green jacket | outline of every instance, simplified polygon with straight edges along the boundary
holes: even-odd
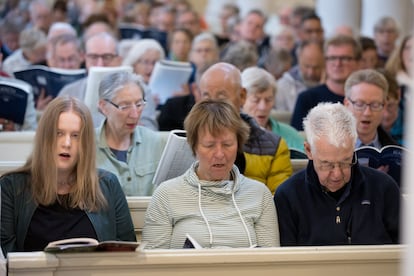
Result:
[[[5,256],[8,252],[15,252],[24,251],[24,243],[29,225],[37,206],[33,200],[31,194],[30,187],[28,183],[29,175],[24,173],[15,173],[4,176],[0,178],[1,197],[1,247]],[[109,172],[102,170],[98,171],[100,187],[107,201],[108,207],[98,212],[86,212],[95,230],[99,241],[113,240],[134,241],[136,240],[132,221],[125,196],[115,175]]]

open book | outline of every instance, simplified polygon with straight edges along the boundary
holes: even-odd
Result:
[[[53,68],[42,65],[33,65],[27,69],[19,71],[14,72],[15,78],[25,81],[32,85],[33,89],[34,96],[36,101],[38,96],[40,95],[41,89],[45,89],[46,96],[50,95],[54,98],[64,86],[79,79],[86,77],[86,69],[67,69]]]
[[[153,179],[153,184],[157,186],[164,181],[182,175],[185,171],[189,169],[191,165],[195,160],[195,158],[187,142],[186,138],[186,134],[185,130],[172,130],[169,135]]]
[[[24,120],[25,116],[29,93],[32,93],[32,89],[30,85],[25,82],[16,79],[0,77],[0,117],[5,119],[10,120],[18,124],[23,125]]]
[[[95,239],[91,238],[70,238],[51,242],[45,247],[44,251],[52,253],[73,252],[80,252],[103,251],[135,251],[139,245],[139,242],[117,241],[107,241],[99,242]]]
[[[376,169],[381,167],[388,174],[394,178],[398,185],[400,185],[401,179],[401,171],[404,154],[408,152],[406,148],[396,145],[388,145],[381,148],[380,150],[374,147],[370,146],[363,146],[355,150],[359,164],[371,167]]]
[[[121,39],[153,39],[159,42],[164,49],[165,50],[167,50],[168,46],[167,39],[168,35],[167,32],[162,31],[152,28],[143,28],[143,27],[136,24],[133,24],[123,23],[119,25],[119,31]]]
[[[149,86],[153,95],[158,95],[159,100],[161,105],[176,92],[182,91],[182,85],[187,84],[189,80],[193,70],[191,63],[187,62],[183,62],[167,60],[161,60],[156,63],[150,78],[149,82]]]

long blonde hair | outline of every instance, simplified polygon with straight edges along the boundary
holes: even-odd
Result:
[[[75,167],[73,173],[75,183],[66,201],[69,208],[78,208],[89,211],[96,211],[106,206],[107,203],[100,188],[98,176],[96,168],[96,154],[93,123],[91,115],[87,107],[80,101],[72,97],[58,97],[49,103],[42,116],[39,122],[35,137],[33,151],[31,155],[23,166],[14,172],[25,172],[30,175],[29,179],[34,201],[38,204],[49,205],[59,201],[59,197],[57,191],[57,168],[56,163],[57,131],[58,123],[60,114],[64,112],[74,112],[80,117],[81,121],[79,152],[78,162]]]

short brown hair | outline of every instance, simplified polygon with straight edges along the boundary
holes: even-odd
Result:
[[[204,100],[195,104],[186,118],[184,122],[184,127],[187,133],[187,141],[195,156],[195,150],[198,144],[200,131],[205,130],[209,131],[213,135],[218,135],[225,129],[232,131],[236,134],[238,143],[238,151],[242,153],[243,146],[248,138],[250,130],[248,126],[241,118],[239,113],[230,102],[222,100],[217,100],[207,99],[209,100]]]
[[[383,92],[383,99],[386,100],[388,95],[388,84],[386,79],[383,74],[374,69],[362,69],[364,70],[359,70],[352,73],[348,78],[345,83],[345,96],[349,99],[352,87],[358,84],[362,83],[366,83],[374,85],[380,88]]]
[[[348,45],[352,46],[354,53],[354,57],[356,60],[360,60],[362,56],[362,49],[360,43],[355,39],[354,38],[347,35],[336,35],[326,41],[324,47],[324,51],[326,54],[328,47],[333,46],[339,46]]]

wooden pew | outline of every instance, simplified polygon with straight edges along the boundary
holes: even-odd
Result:
[[[192,249],[170,250],[144,250],[140,252],[108,252],[48,254],[43,252],[9,253],[8,258],[9,276],[27,275],[62,276],[75,275],[80,276],[97,275],[129,275],[152,276],[156,275],[171,276],[185,276],[196,275],[200,276],[223,275],[250,276],[254,275],[267,276],[281,275],[286,276],[374,276],[382,276],[399,275],[401,258],[405,247],[397,245],[385,245],[381,246],[340,246],[318,247],[296,247],[244,249],[204,249],[196,250]]]
[[[4,174],[6,172],[16,169],[24,164],[24,161],[0,161],[0,176]]]
[[[144,219],[146,210],[149,202],[150,202],[151,198],[152,197],[132,197],[128,196],[127,199],[128,205],[131,215],[134,226],[134,230],[138,241],[141,240],[142,231],[144,224]]]
[[[33,131],[17,131],[15,132],[0,132],[0,161],[25,161],[32,151],[35,132]]]
[[[308,163],[308,159],[292,159],[290,160],[292,165],[293,173],[295,173],[305,168],[307,168],[306,167]]]

